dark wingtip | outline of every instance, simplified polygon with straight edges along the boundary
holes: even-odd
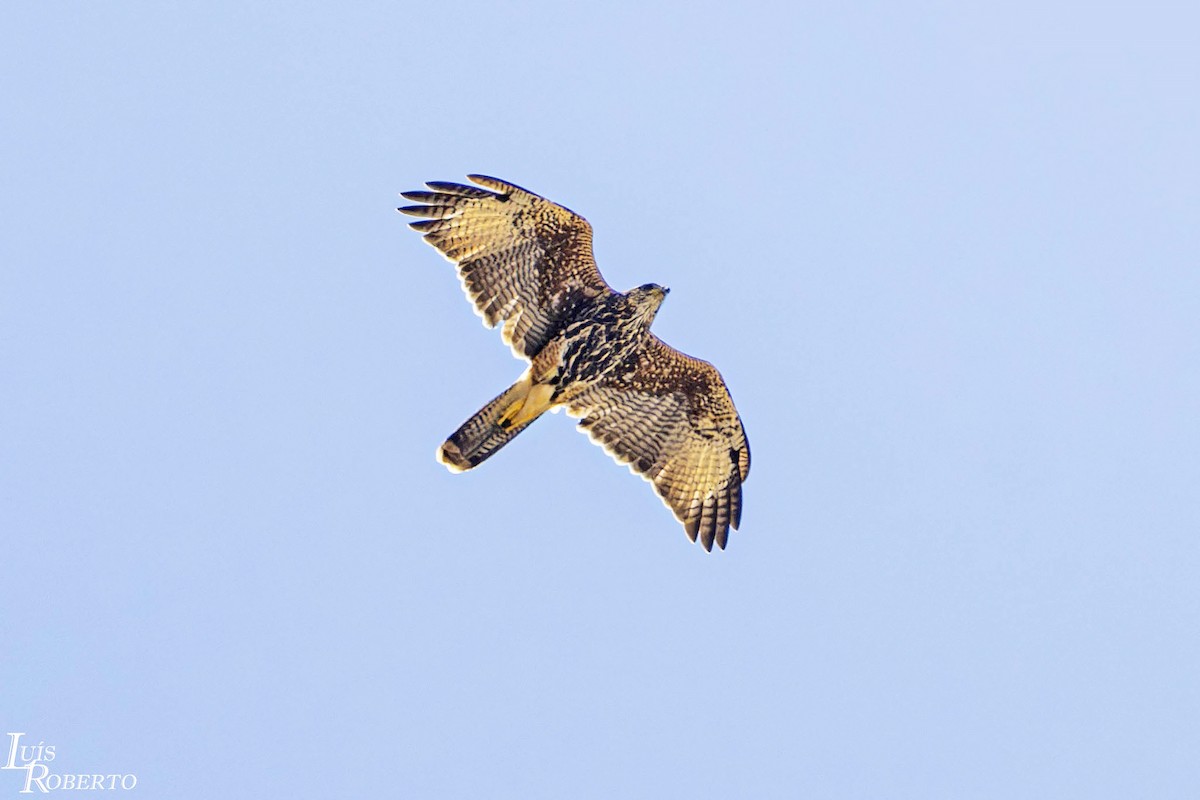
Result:
[[[732,518],[730,521],[732,528],[739,529],[742,515],[742,487],[739,482],[731,495],[732,513]]]
[[[490,197],[491,193],[483,189],[476,187],[452,182],[438,181],[430,181],[425,184],[436,193],[456,197],[480,199]]]
[[[728,527],[723,527],[717,534],[715,541],[720,550],[725,550],[728,537]]]
[[[509,200],[513,191],[521,188],[507,181],[491,176],[476,173],[466,176],[473,182],[488,189],[496,198],[502,202]]]

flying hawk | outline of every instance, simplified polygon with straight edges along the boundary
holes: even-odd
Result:
[[[437,459],[455,473],[481,464],[547,410],[565,407],[589,436],[615,459],[651,482],[694,542],[698,536],[705,550],[726,545],[729,527],[739,527],[743,484],[749,474],[750,454],[743,427],[723,379],[711,364],[680,353],[648,330],[668,290],[650,283],[623,293],[613,290],[602,277],[592,254],[592,227],[583,217],[511,183],[480,175],[468,176],[477,186],[428,181],[429,191],[404,192],[402,196],[419,204],[397,210],[424,219],[409,224],[458,268],[464,290],[487,327],[501,326],[502,339],[530,366],[517,381],[462,425],[439,449]]]

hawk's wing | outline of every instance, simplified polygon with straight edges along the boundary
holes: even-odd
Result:
[[[706,551],[715,543],[724,549],[730,525],[736,529],[741,519],[742,483],[749,473],[750,455],[744,430],[724,380],[711,364],[685,355],[651,335],[633,373],[611,378],[587,390],[567,404],[570,415],[583,418],[578,426],[618,461],[650,481],[694,542],[698,535]]]
[[[577,303],[612,291],[600,274],[592,252],[592,228],[584,218],[518,186],[486,176],[469,175],[470,180],[487,189],[447,182],[427,182],[430,191],[403,192],[403,197],[423,204],[397,209],[404,214],[429,218],[409,225],[424,234],[424,239],[457,265],[463,288],[488,328],[503,322],[502,336],[518,356],[531,359],[558,330],[562,321],[570,316]]]

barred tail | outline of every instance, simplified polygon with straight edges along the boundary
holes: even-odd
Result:
[[[531,386],[528,378],[523,378],[490,402],[463,424],[438,450],[437,460],[453,472],[466,471],[480,464],[514,438],[546,409],[526,408],[531,394]]]

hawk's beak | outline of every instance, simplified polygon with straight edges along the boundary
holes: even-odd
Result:
[[[670,290],[667,286],[662,288],[662,293],[665,297],[668,293],[669,295]]]

